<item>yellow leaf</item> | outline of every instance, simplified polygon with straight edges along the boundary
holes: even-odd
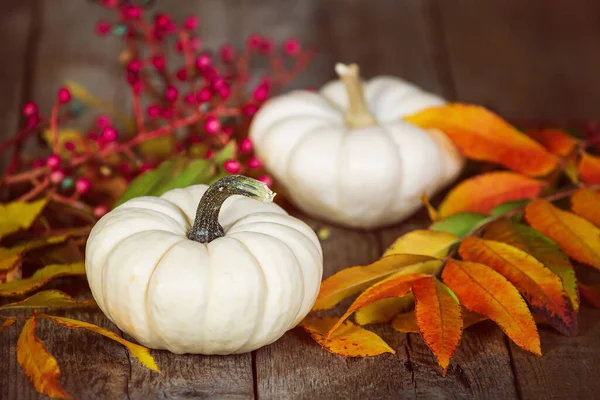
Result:
[[[12,326],[16,321],[15,319],[9,318],[7,320],[6,318],[0,327],[0,332],[1,332],[6,328]]]
[[[557,243],[562,250],[572,258],[578,261],[592,266],[600,270],[600,229],[585,219],[575,214],[559,209],[546,200],[536,200],[528,205],[525,210],[525,217],[531,226]]]
[[[65,145],[68,141],[74,145],[74,151],[79,152],[90,151],[88,150],[97,148],[95,142],[92,148],[92,143],[80,130],[73,128],[63,128],[58,131],[58,140],[59,152],[62,157],[70,156],[74,152],[65,149]],[[52,149],[53,143],[52,130],[48,129],[43,132],[42,136]]]
[[[55,264],[44,267],[36,271],[31,277],[6,283],[0,285],[0,296],[12,296],[26,294],[41,287],[49,281],[57,277],[70,276],[85,275],[85,269],[83,261],[78,263],[68,264]]]
[[[29,381],[38,392],[53,398],[70,399],[69,394],[64,391],[60,384],[60,369],[56,359],[49,352],[45,346],[35,335],[35,329],[37,322],[35,314],[25,324],[18,340],[16,353],[17,359]]]
[[[429,256],[439,258],[446,256],[451,246],[461,239],[457,236],[443,231],[414,230],[398,238],[386,251],[383,256],[384,257],[395,254],[412,254]]]
[[[441,218],[437,210],[432,206],[428,197],[426,193],[422,193],[421,200],[425,207],[432,222],[433,221],[437,221]]]
[[[370,331],[364,329],[348,321],[344,322],[339,328],[333,336],[327,338],[327,334],[331,328],[336,323],[337,318],[328,317],[322,318],[308,317],[303,320],[301,325],[312,337],[316,341],[327,350],[335,354],[350,357],[363,357],[376,356],[385,353],[390,353],[395,354],[395,351],[376,334]]]
[[[46,318],[64,327],[72,329],[85,329],[100,334],[117,342],[125,346],[135,358],[136,358],[146,367],[156,372],[160,372],[156,363],[149,350],[141,345],[135,344],[124,339],[113,332],[89,323],[77,320],[45,314],[40,314],[38,318]]]
[[[579,189],[571,198],[571,208],[575,213],[596,225],[596,226],[600,227],[600,194],[588,189]]]
[[[137,148],[141,154],[145,159],[152,159],[156,160],[165,158],[173,154],[175,145],[173,136],[164,136],[143,142],[138,145]]]
[[[365,325],[379,323],[389,322],[397,315],[408,310],[414,306],[414,298],[411,292],[404,296],[395,298],[389,298],[377,301],[356,311],[355,316],[355,321],[360,325]]]
[[[21,201],[17,201],[7,204],[0,204],[0,239],[3,237],[23,229],[28,229],[38,216],[47,203],[48,199],[43,199],[28,203]]]
[[[344,269],[324,280],[321,285],[319,294],[312,310],[313,311],[323,310],[331,308],[344,299],[362,291],[377,282],[399,271],[413,272],[423,268],[424,263],[435,260],[434,258],[426,256],[414,255],[398,254],[385,257],[367,266],[357,266]]]
[[[62,291],[56,290],[46,290],[37,293],[21,301],[7,304],[0,306],[0,310],[9,309],[36,308],[49,308],[58,307],[62,308],[85,307],[94,306],[96,305],[94,301],[90,300],[83,302],[79,302],[75,299]]]
[[[14,268],[15,264],[21,261],[22,256],[25,251],[31,250],[49,245],[57,244],[65,241],[68,235],[56,235],[27,242],[23,244],[7,248],[0,247],[0,272],[9,270]]]

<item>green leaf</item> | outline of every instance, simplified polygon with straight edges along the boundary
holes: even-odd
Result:
[[[231,140],[226,146],[213,156],[213,161],[217,166],[221,167],[224,162],[234,157],[237,146],[235,141]]]
[[[493,208],[490,213],[490,216],[500,216],[505,214],[516,209],[526,206],[531,200],[516,200],[514,201],[510,201],[501,204]]]
[[[173,189],[185,187],[196,184],[207,184],[216,173],[216,168],[213,163],[205,159],[200,159],[192,162],[182,169],[176,172],[171,180],[160,189],[163,193]]]
[[[442,220],[436,222],[430,226],[430,229],[434,231],[442,231],[450,233],[460,237],[464,237],[476,229],[488,220],[490,218],[484,214],[469,212],[462,212],[450,216]]]
[[[143,196],[156,196],[162,194],[160,191],[161,187],[166,186],[172,176],[175,165],[173,161],[165,161],[156,169],[145,172],[132,181],[130,185],[116,203],[115,207],[133,198]]]

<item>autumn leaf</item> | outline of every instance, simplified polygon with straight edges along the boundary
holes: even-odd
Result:
[[[412,291],[415,298],[415,315],[418,327],[424,341],[434,354],[445,376],[451,358],[459,344],[462,336],[463,326],[461,311],[461,306],[457,299],[447,286],[440,282],[434,277],[427,277],[414,282],[412,286]]]
[[[63,308],[84,307],[95,306],[96,304],[92,299],[84,302],[79,302],[75,299],[67,294],[59,290],[46,290],[37,293],[21,301],[7,304],[0,306],[0,310],[8,309],[39,308],[49,308],[58,307]]]
[[[487,214],[496,206],[508,201],[537,198],[544,184],[543,182],[523,175],[508,171],[498,171],[479,175],[473,177],[465,180],[453,188],[445,198],[439,208],[439,212],[442,217],[445,217],[462,212],[474,212]]]
[[[21,230],[29,228],[44,208],[48,201],[46,198],[32,202],[17,201],[7,204],[0,204],[0,238]]]
[[[515,200],[513,201],[508,201],[504,203],[500,204],[496,206],[490,211],[489,216],[495,217],[502,216],[510,212],[512,212],[518,209],[523,209],[531,200]]]
[[[477,263],[449,259],[442,273],[442,280],[457,296],[463,306],[470,310],[486,316],[498,324],[508,337],[520,347],[537,355],[541,355],[540,339],[535,322],[525,302],[517,290],[508,280],[488,266]]]
[[[18,263],[21,261],[24,252],[38,248],[63,242],[67,239],[68,235],[55,235],[26,242],[23,244],[17,245],[10,248],[6,248],[0,247],[0,272],[7,271],[13,268]]]
[[[575,213],[599,227],[600,227],[600,194],[588,189],[580,189],[571,196],[571,208]]]
[[[332,353],[348,357],[362,357],[375,356],[386,353],[396,354],[394,350],[376,334],[360,327],[349,321],[345,321],[337,330],[334,335],[328,338],[327,334],[336,322],[338,318],[330,317],[321,318],[311,317],[307,317],[302,321],[301,325],[312,337],[317,342],[324,348]]]
[[[468,237],[460,244],[459,253],[463,260],[475,262],[488,266],[508,279],[522,294],[535,312],[540,314],[555,328],[560,332],[568,336],[575,336],[577,332],[577,315],[563,286],[561,279],[531,255],[518,248],[505,243],[473,237]]]
[[[397,331],[403,333],[420,333],[417,324],[416,317],[414,311],[402,313],[397,315],[392,322],[392,327]],[[463,331],[471,326],[483,321],[488,320],[489,318],[478,313],[473,312],[463,307],[462,308]]]
[[[38,392],[53,398],[70,399],[69,394],[64,391],[60,384],[60,369],[56,359],[49,352],[45,346],[37,337],[35,333],[35,329],[37,324],[37,319],[34,314],[25,324],[18,340],[16,353],[17,359],[29,381]]]
[[[562,130],[553,128],[544,128],[542,129],[532,129],[527,131],[527,134],[532,138],[544,146],[547,150],[553,154],[561,157],[565,157],[571,154],[577,145],[579,144],[579,140],[573,136]]]
[[[405,234],[397,239],[385,252],[383,257],[395,254],[414,254],[435,257],[442,257],[446,256],[451,246],[461,239],[457,236],[447,232],[426,230],[415,230]]]
[[[83,261],[78,263],[68,264],[55,264],[44,267],[36,271],[31,277],[13,281],[6,283],[0,285],[0,296],[14,296],[28,293],[41,287],[51,280],[59,277],[68,276],[74,276],[85,275],[85,269]]]
[[[584,152],[583,152],[578,165],[579,175],[581,181],[587,184],[600,184],[600,157],[596,157]]]
[[[365,266],[357,266],[344,269],[326,279],[322,282],[317,300],[313,306],[312,311],[316,311],[329,309],[333,307],[342,300],[360,292],[381,280],[399,271],[404,271],[407,273],[417,272],[421,269],[426,268],[430,266],[427,262],[436,260],[432,257],[416,255],[399,254],[384,257],[369,265]]]
[[[525,210],[525,218],[532,227],[556,242],[563,251],[572,258],[580,262],[591,265],[600,270],[600,229],[590,222],[575,214],[559,209],[547,201],[539,199],[533,202],[528,205]]]
[[[10,318],[6,318],[8,319],[4,319],[3,323],[0,326],[0,331],[1,333],[4,329],[9,327],[13,325],[16,321],[17,320]]]
[[[409,122],[427,129],[433,128],[438,129],[446,133],[462,152],[468,157],[475,160],[493,162],[504,166],[517,172],[533,177],[546,175],[556,167],[558,161],[556,157],[544,149],[542,145],[517,130],[498,116],[482,107],[462,104],[448,104],[441,106],[429,108],[404,118]]]
[[[370,287],[362,293],[351,305],[346,312],[331,329],[328,335],[332,335],[335,330],[355,311],[368,305],[380,300],[395,297],[400,297],[406,295],[409,291],[413,282],[419,279],[426,277],[427,275],[420,273],[402,273],[397,273],[386,279]],[[441,267],[441,262],[437,262]]]
[[[489,217],[485,214],[468,212],[455,214],[441,220],[437,221],[428,228],[433,231],[450,233],[461,238],[469,234],[488,221]]]
[[[574,269],[569,259],[553,241],[536,230],[523,224],[514,222],[507,219],[500,219],[489,225],[486,230],[483,236],[486,239],[493,240],[506,243],[519,249],[533,256],[547,268],[555,274],[560,277],[564,288],[571,301],[572,307],[576,312],[579,308],[579,294],[577,288],[577,282]]]
[[[57,324],[70,329],[85,329],[100,334],[117,342],[125,346],[132,355],[146,367],[156,372],[160,372],[156,363],[149,350],[142,346],[135,344],[124,339],[113,332],[90,323],[73,319],[45,314],[40,314],[38,318],[45,318],[50,320]]]
[[[410,309],[414,306],[414,297],[412,293],[408,293],[404,296],[380,300],[360,309],[355,312],[355,320],[357,324],[362,325],[389,322],[397,315]]]
[[[592,305],[597,308],[600,308],[600,285],[590,285],[579,282],[579,289],[583,297]]]

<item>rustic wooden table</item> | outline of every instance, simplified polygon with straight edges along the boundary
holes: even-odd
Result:
[[[568,4],[561,0],[351,0],[182,0],[175,2],[158,1],[158,6],[178,18],[191,13],[200,15],[205,44],[212,47],[227,41],[239,45],[247,34],[258,31],[278,39],[292,35],[321,46],[322,55],[296,85],[318,85],[333,76],[332,64],[336,61],[360,62],[365,76],[385,73],[401,76],[450,99],[487,105],[507,118],[549,121],[560,124],[583,119],[600,119],[600,1],[582,0]],[[89,332],[68,330],[41,320],[38,333],[58,360],[62,371],[61,383],[70,394],[79,399],[230,398],[318,399],[325,398],[399,398],[596,399],[600,390],[600,311],[582,305],[579,337],[566,338],[547,328],[540,328],[544,355],[540,359],[523,351],[508,341],[494,324],[485,322],[468,330],[444,379],[431,354],[418,335],[395,333],[388,325],[374,328],[398,353],[367,359],[346,359],[325,352],[300,329],[293,330],[275,343],[245,356],[180,356],[162,351],[153,352],[162,373],[154,373],[141,366],[122,346]],[[86,84],[95,94],[125,105],[128,90],[121,84],[121,72],[114,60],[120,49],[119,40],[94,38],[94,22],[109,15],[87,0],[2,0],[0,7],[0,36],[3,54],[0,79],[0,136],[4,137],[16,131],[21,103],[30,98],[38,100],[44,110],[49,110],[57,87],[67,78]],[[323,242],[326,276],[348,266],[368,263],[376,259],[390,242],[402,233],[427,224],[423,212],[398,227],[370,232],[354,231],[331,227],[331,237]],[[39,397],[26,380],[16,360],[15,348],[19,332],[18,325],[0,334],[0,399],[27,399]],[[65,315],[117,330],[100,312],[65,312]],[[62,289],[82,286],[81,280],[65,280],[58,284]],[[316,230],[324,224],[302,217]]]

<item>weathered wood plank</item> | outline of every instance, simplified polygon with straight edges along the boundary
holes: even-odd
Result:
[[[600,81],[596,78],[600,65],[600,26],[597,19],[600,14],[600,3],[593,0],[582,0],[568,6],[561,0],[507,1],[491,1],[461,0],[457,1],[438,1],[442,14],[442,19],[458,100],[491,106],[505,117],[550,120],[599,118],[600,112],[597,106],[600,101]]]

